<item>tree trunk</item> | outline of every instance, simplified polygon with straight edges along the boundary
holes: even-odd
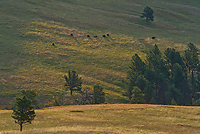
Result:
[[[22,131],[22,122],[20,125],[20,131]]]
[[[190,75],[190,67],[188,68],[189,70],[188,69],[189,73]]]
[[[72,95],[72,89],[71,91],[71,97]]]
[[[148,18],[146,16],[146,22],[148,22]]]
[[[192,69],[192,81],[193,83],[194,74]]]

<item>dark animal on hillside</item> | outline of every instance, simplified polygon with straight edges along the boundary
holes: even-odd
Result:
[[[157,37],[152,37],[152,39],[155,39]]]
[[[90,35],[87,35],[87,37],[90,37]]]
[[[73,36],[73,34],[69,34],[72,36]]]
[[[109,34],[106,35],[109,36]]]
[[[94,36],[94,38],[97,38],[97,36]]]
[[[54,42],[53,44],[52,42],[52,46],[55,46]]]
[[[104,34],[103,37],[106,37]]]

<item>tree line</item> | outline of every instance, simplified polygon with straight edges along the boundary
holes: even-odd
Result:
[[[164,104],[187,105],[200,105],[200,67],[198,54],[198,50],[194,44],[189,43],[186,50],[182,54],[174,48],[168,48],[162,53],[156,44],[154,48],[146,53],[146,56],[144,61],[140,58],[138,54],[133,55],[127,76],[126,80],[127,90],[125,94],[129,99],[131,103],[141,103]]]

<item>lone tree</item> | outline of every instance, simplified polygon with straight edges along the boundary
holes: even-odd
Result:
[[[66,81],[65,85],[69,90],[70,88],[71,94],[72,96],[72,92],[75,91],[81,91],[82,85],[82,79],[78,77],[78,74],[76,74],[76,71],[68,71],[68,76],[64,75],[64,77]]]
[[[102,87],[99,85],[95,85],[94,88],[93,96],[94,100],[94,103],[97,104],[104,103],[105,101],[105,93],[103,91],[103,87]]]
[[[30,123],[31,125],[31,122],[34,118],[36,116],[33,107],[34,109],[34,104],[33,106],[30,99],[29,99],[25,96],[22,98],[16,98],[15,106],[15,110],[14,108],[12,115],[10,116],[15,119],[15,123],[19,124],[20,126],[20,131],[22,131],[23,124],[26,123]]]
[[[139,16],[142,18],[146,18],[146,22],[154,21],[154,14],[153,16],[154,12],[150,7],[146,6],[143,11],[142,16]]]

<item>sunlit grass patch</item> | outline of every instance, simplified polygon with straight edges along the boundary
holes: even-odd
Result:
[[[200,116],[196,115],[196,116],[193,115],[199,111],[199,107],[195,107],[167,106],[162,105],[132,104],[103,104],[99,105],[73,105],[57,107],[52,107],[46,108],[42,110],[36,110],[36,117],[30,125],[25,125],[22,133],[85,133],[89,133],[94,134],[95,132],[106,133],[118,133],[116,134],[125,133],[148,133],[152,134],[169,133],[183,134],[194,133],[198,133],[200,129],[200,124],[199,122]],[[0,127],[1,133],[19,133],[19,125],[15,124],[13,119],[9,115],[13,112],[10,110],[0,111]]]

